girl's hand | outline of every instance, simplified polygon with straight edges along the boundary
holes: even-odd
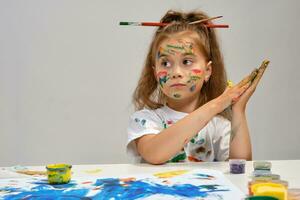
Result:
[[[232,87],[227,87],[223,94],[221,95],[217,98],[215,100],[219,108],[219,112],[221,112],[225,109],[231,105],[232,105],[233,112],[237,112],[236,111],[240,112],[245,111],[246,105],[249,99],[254,92],[269,62],[270,61],[264,61],[259,69],[255,69],[251,74],[246,77],[236,85]]]
[[[269,63],[269,61],[263,61],[262,65],[260,67],[257,71],[257,75],[255,77],[253,81],[253,79],[249,82],[250,84],[248,88],[243,92],[241,96],[238,97],[236,101],[233,102],[232,108],[233,112],[245,112],[246,106],[247,103],[250,98],[254,92],[260,80],[264,73],[266,68]]]
[[[252,83],[248,80],[250,80],[250,75],[246,77],[240,82],[240,83],[234,86],[228,86],[226,89],[220,96],[215,99],[214,100],[218,108],[218,113],[222,112],[224,110],[239,100],[239,98],[247,89],[250,85]],[[243,85],[242,83],[243,81]]]

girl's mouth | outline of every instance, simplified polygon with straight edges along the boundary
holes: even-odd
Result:
[[[186,84],[178,83],[174,83],[176,84],[173,84],[169,87],[181,87],[186,86]]]

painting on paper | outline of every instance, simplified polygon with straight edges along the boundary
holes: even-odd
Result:
[[[225,199],[242,199],[245,195],[237,188],[220,172],[212,170],[198,169],[200,170],[182,170],[170,171],[153,174],[143,174],[120,177],[110,177],[88,178],[82,177],[73,178],[70,183],[61,185],[49,185],[46,179],[36,178],[2,179],[0,182],[0,199],[87,199],[116,199],[114,200],[128,199],[132,200],[137,199],[193,199],[210,200],[214,199],[218,200]]]

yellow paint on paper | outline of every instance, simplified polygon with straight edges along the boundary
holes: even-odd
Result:
[[[175,171],[171,171],[159,173],[154,174],[154,176],[158,177],[159,178],[170,178],[184,174],[188,172],[188,170],[177,170]]]
[[[101,172],[103,170],[99,169],[93,169],[89,170],[85,170],[84,172],[90,174],[96,174]]]
[[[20,170],[15,172],[28,175],[47,175],[47,172],[46,171],[42,171],[28,170]]]

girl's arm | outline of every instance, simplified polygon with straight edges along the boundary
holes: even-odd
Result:
[[[189,142],[214,116],[220,112],[219,104],[214,101],[210,101],[204,105],[194,111],[185,117],[166,129],[165,129],[158,134],[154,134],[146,135],[141,137],[136,140],[137,148],[140,155],[148,162],[154,164],[160,164],[164,163],[179,152],[183,148],[185,144]]]
[[[235,111],[233,110],[232,120],[231,124],[232,130],[230,146],[229,154],[229,158],[234,159],[241,159],[252,160],[252,156],[251,143],[249,131],[247,123],[246,116],[245,112],[241,112]]]
[[[229,157],[232,158],[237,158],[249,160],[252,160],[252,156],[251,143],[250,136],[245,113],[247,103],[250,98],[254,92],[260,80],[263,75],[266,68],[269,63],[269,61],[264,61],[261,66],[258,70],[257,76],[256,76],[251,85],[239,98],[232,106],[233,115],[232,118],[232,136],[230,146],[230,150]]]
[[[221,95],[217,98],[210,101],[197,109],[191,113],[168,128],[163,130],[158,134],[151,134],[143,136],[140,138],[136,139],[137,150],[142,157],[148,162],[154,164],[160,164],[164,163],[177,154],[206,124],[216,115],[232,104],[233,100],[237,98],[247,89],[249,85],[244,85],[242,86],[238,86],[228,89]]]
[[[148,162],[154,164],[160,164],[164,163],[179,152],[184,146],[187,143],[216,115],[221,112],[229,106],[233,104],[232,108],[233,110],[232,128],[235,135],[230,145],[230,158],[243,158],[250,159],[252,158],[250,138],[246,119],[245,110],[247,102],[255,90],[255,89],[265,70],[265,68],[260,68],[256,77],[253,81],[252,74],[243,79],[240,83],[233,87],[225,90],[223,94],[207,103],[194,111],[168,128],[163,130],[158,134],[151,134],[143,136],[135,140],[139,154]]]

